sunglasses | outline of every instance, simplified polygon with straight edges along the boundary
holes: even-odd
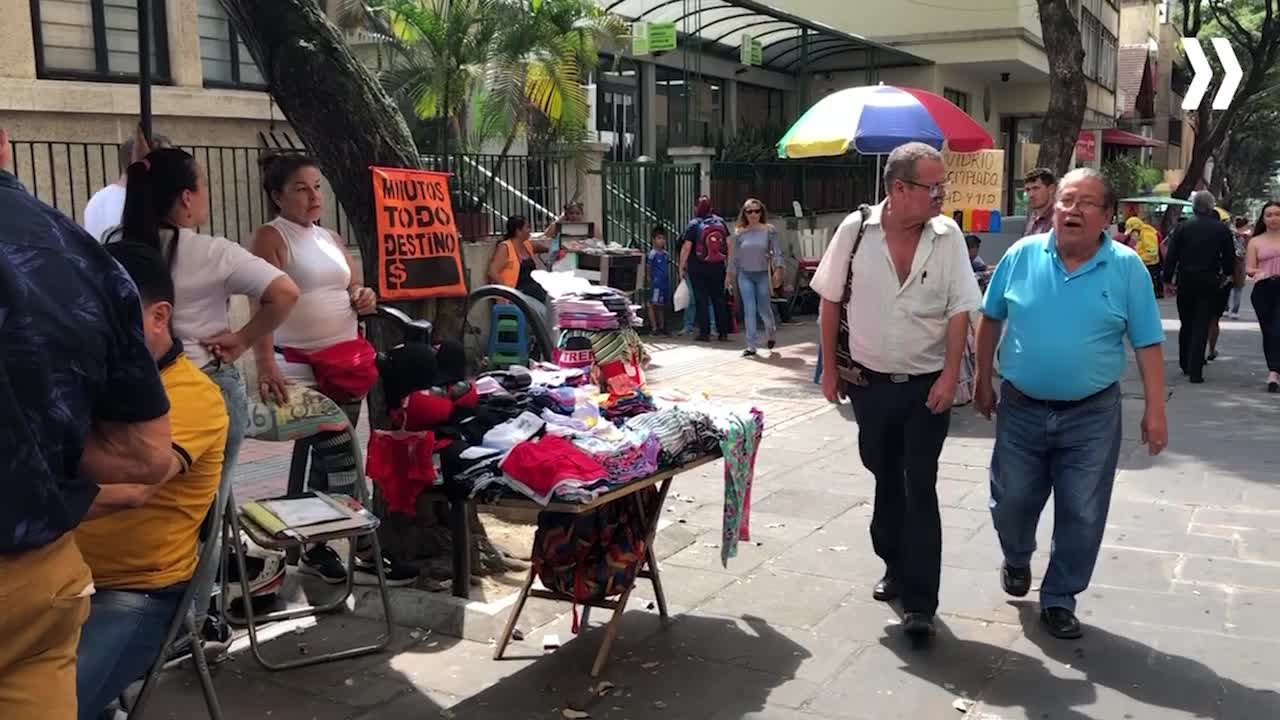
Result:
[[[761,214],[763,211],[759,208],[748,208],[744,210],[746,214]]]

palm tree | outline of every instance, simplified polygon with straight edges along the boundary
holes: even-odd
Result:
[[[588,104],[582,81],[597,67],[599,47],[619,44],[627,29],[620,19],[602,11],[592,0],[385,0],[376,6],[348,0],[344,14],[347,26],[360,25],[391,52],[390,68],[382,72],[383,84],[421,119],[441,129],[439,147],[446,156],[452,149],[475,150],[491,139],[503,138],[496,166],[506,160],[517,138],[534,123],[547,124],[571,154],[581,158],[582,145],[587,139]],[[491,172],[489,181],[479,195],[480,204],[490,194],[498,176]]]

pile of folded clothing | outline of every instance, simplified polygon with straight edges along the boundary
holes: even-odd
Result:
[[[614,288],[596,286],[560,295],[552,301],[555,311],[558,325],[561,329],[610,330],[639,327],[642,323],[636,312],[637,307],[632,305],[626,296]]]

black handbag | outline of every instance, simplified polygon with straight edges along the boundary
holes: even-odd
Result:
[[[843,296],[840,306],[839,327],[835,353],[838,375],[842,381],[857,384],[862,381],[860,370],[856,367],[850,354],[849,302],[851,298],[853,261],[861,244],[871,210],[870,206],[864,204],[859,207],[861,219],[856,237],[851,251]]]

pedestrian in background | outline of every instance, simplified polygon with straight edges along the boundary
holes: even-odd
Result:
[[[1233,236],[1235,245],[1236,261],[1233,271],[1229,305],[1230,318],[1234,321],[1238,319],[1243,296],[1243,289],[1246,283],[1246,258],[1247,250],[1253,230],[1249,227],[1247,219],[1238,215],[1234,219]]]
[[[97,240],[102,242],[107,231],[120,224],[125,204],[127,177],[127,168],[134,160],[136,137],[131,137],[119,146],[118,155],[120,174],[116,180],[94,193],[85,206],[82,216],[84,229]],[[163,135],[153,134],[149,144],[151,148],[163,148],[172,147],[171,141]],[[146,155],[144,151],[139,157]]]
[[[72,720],[77,717],[76,660],[80,629],[90,610],[93,582],[73,535],[103,486],[154,486],[170,478],[182,466],[172,449],[168,401],[157,366],[145,343],[139,294],[127,274],[90,235],[63,214],[32,197],[11,172],[11,150],[6,131],[0,127],[0,473],[6,494],[0,513],[0,719]]]
[[[1178,225],[1171,235],[1164,270],[1165,278],[1175,282],[1179,320],[1179,362],[1182,372],[1188,375],[1191,383],[1204,383],[1203,369],[1207,359],[1206,350],[1214,320],[1224,311],[1235,261],[1235,247],[1232,233],[1217,215],[1214,196],[1207,191],[1198,191],[1192,195],[1193,219]]]
[[[666,327],[667,301],[671,295],[670,276],[670,258],[666,248],[666,233],[664,227],[656,226],[651,231],[650,239],[651,247],[646,257],[646,271],[648,279],[649,296],[647,300],[651,335],[670,335]]]
[[[820,313],[823,393],[833,403],[841,393],[849,396],[857,420],[859,453],[864,466],[876,476],[871,536],[875,552],[885,562],[885,574],[872,591],[879,601],[902,600],[905,633],[918,637],[933,635],[940,579],[942,532],[936,487],[939,456],[947,435],[972,311],[980,306],[981,297],[961,230],[952,219],[940,214],[945,192],[946,171],[940,152],[922,143],[907,143],[890,153],[884,171],[885,200],[875,207],[850,214],[838,228],[810,284],[821,297]],[[840,325],[848,325],[848,365],[841,368]]]
[[[1100,172],[1079,168],[1064,177],[1058,189],[1053,232],[1020,239],[1000,260],[986,293],[977,335],[976,411],[988,419],[997,412],[995,442],[990,469],[991,514],[1004,556],[1000,584],[1009,595],[1024,597],[1032,587],[1031,560],[1036,547],[1036,528],[1048,496],[1054,495],[1054,525],[1049,567],[1040,589],[1041,620],[1056,638],[1074,638],[1083,634],[1075,613],[1077,595],[1087,589],[1102,541],[1122,439],[1121,393],[1119,382],[1126,368],[1125,339],[1134,347],[1147,403],[1142,422],[1142,437],[1153,456],[1167,445],[1161,321],[1147,269],[1135,252],[1110,238],[1105,231],[1116,205],[1115,193]],[[997,411],[993,386],[993,360],[999,340],[1002,384]]]
[[[1164,297],[1159,242],[1157,230],[1141,218],[1135,215],[1130,217],[1126,220],[1124,229],[1128,242],[1128,246],[1135,250],[1149,273],[1155,296],[1160,299]]]
[[[1024,190],[1027,194],[1028,208],[1023,237],[1048,232],[1052,229],[1053,219],[1054,200],[1057,180],[1054,172],[1046,168],[1035,168],[1024,176]]]
[[[763,321],[768,349],[776,347],[776,324],[772,307],[772,289],[774,278],[782,273],[783,259],[776,230],[768,221],[767,209],[761,201],[751,198],[744,202],[737,219],[729,245],[728,273],[731,283],[736,285],[737,293],[742,302],[746,334],[746,347],[742,354],[748,358],[757,355],[759,322]]]
[[[1258,319],[1262,334],[1264,354],[1268,370],[1267,388],[1270,393],[1280,393],[1280,202],[1272,201],[1264,205],[1248,246],[1246,265],[1246,273],[1256,281],[1251,296],[1251,301]]]
[[[727,275],[729,231],[723,219],[713,211],[711,199],[705,195],[699,197],[695,205],[694,214],[683,235],[679,261],[680,277],[688,277],[693,290],[698,334],[695,341],[708,342],[712,328],[718,329],[718,341],[727,341],[730,325],[726,295],[730,284]]]

